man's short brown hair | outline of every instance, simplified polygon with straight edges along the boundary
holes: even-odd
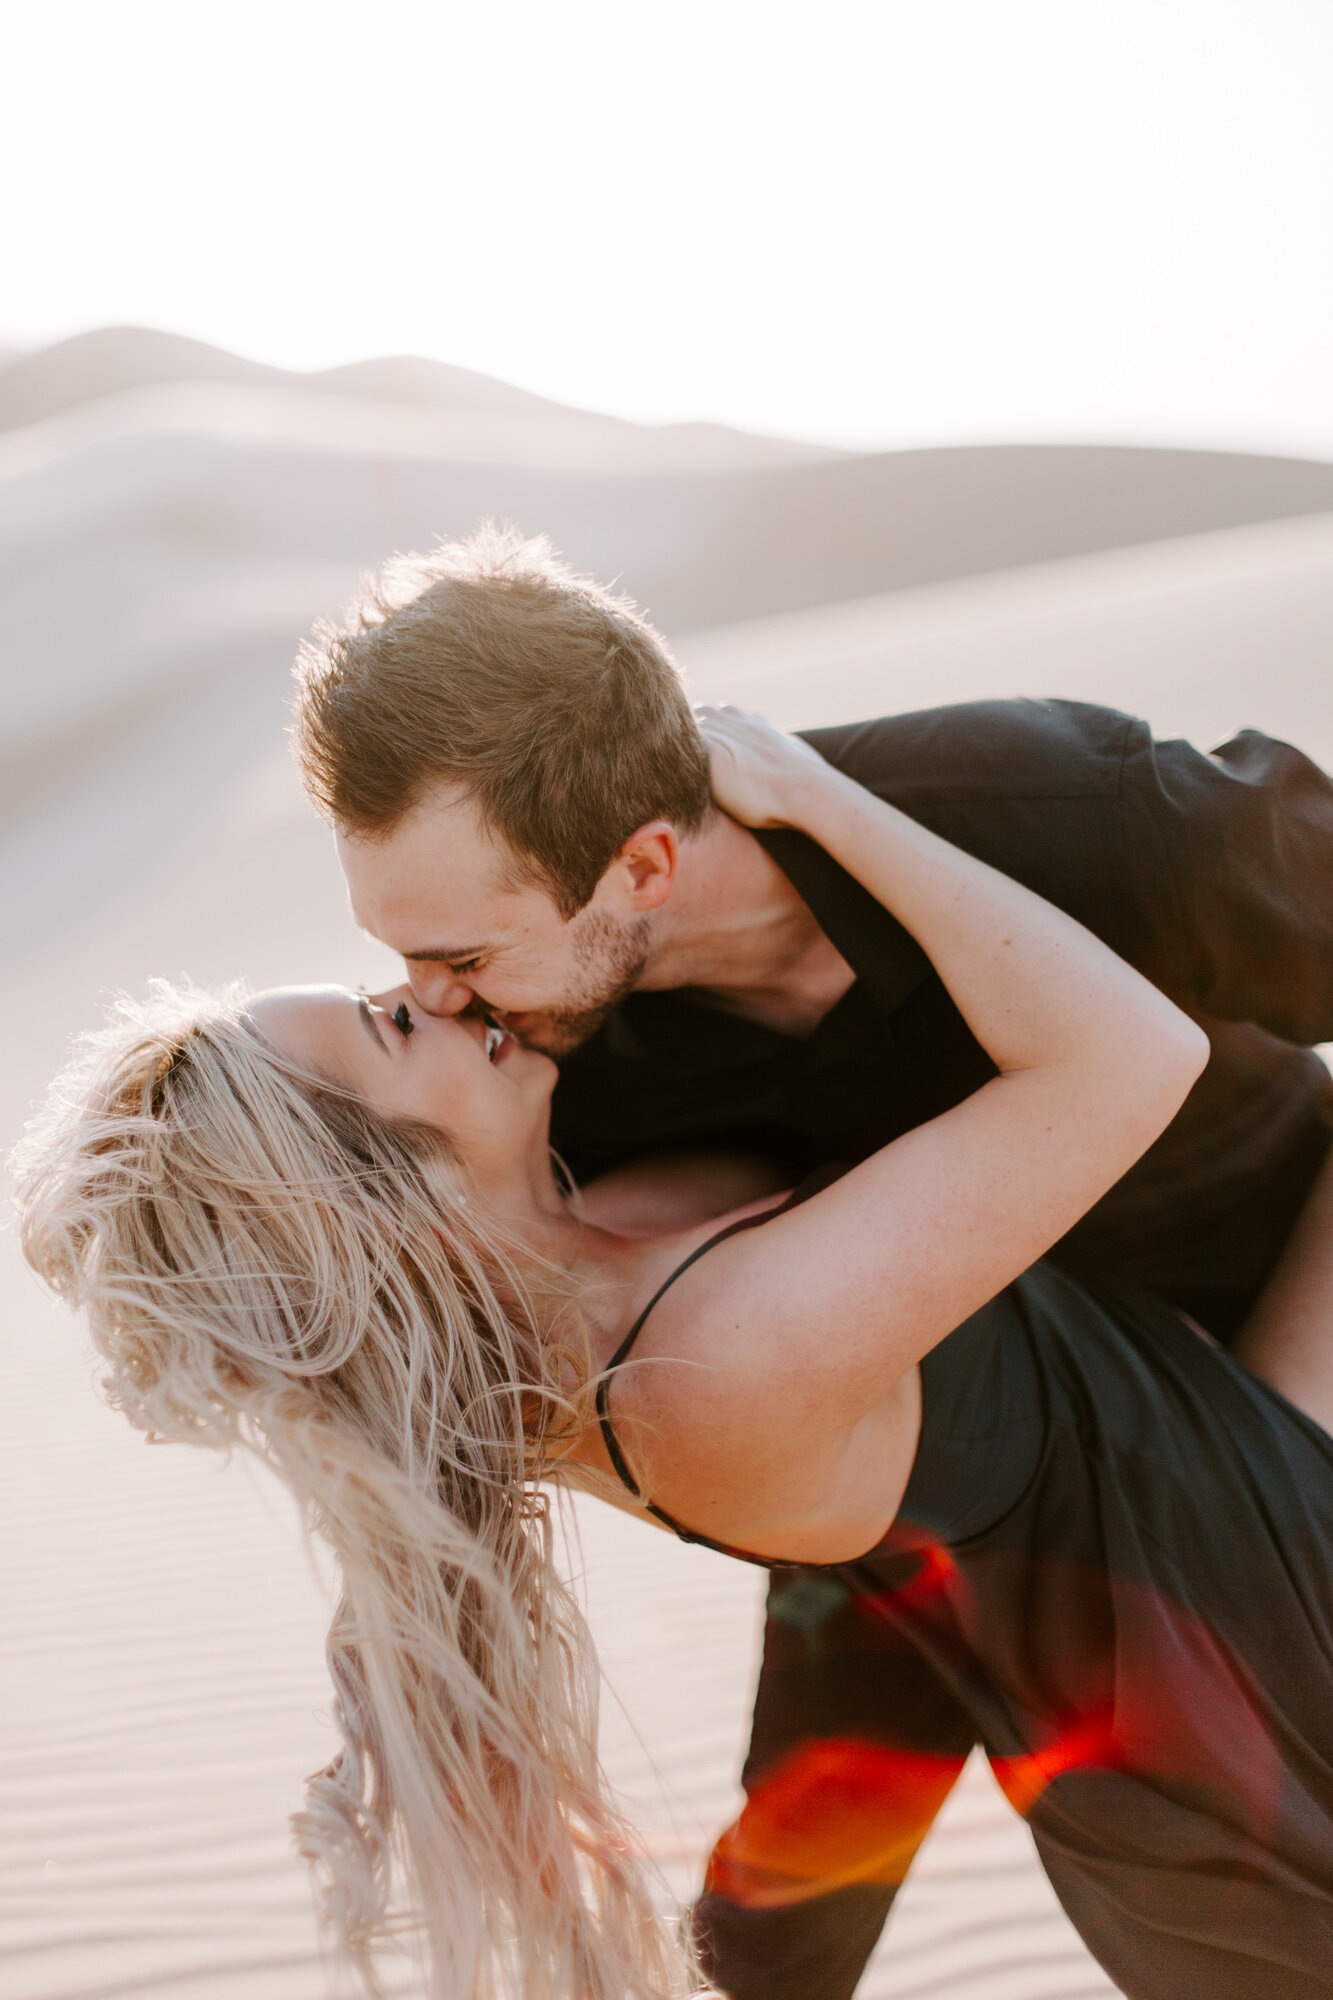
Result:
[[[706,751],[666,644],[634,606],[579,576],[557,559],[546,540],[486,525],[463,542],[443,542],[428,554],[394,558],[349,609],[342,626],[320,623],[297,657],[294,744],[304,783],[317,807],[344,832],[369,837],[386,833],[435,783],[457,783],[475,800],[488,831],[504,837],[525,876],[548,890],[566,919],[585,906],[621,845],[641,824],[664,818],[686,833],[703,823],[710,801]]]

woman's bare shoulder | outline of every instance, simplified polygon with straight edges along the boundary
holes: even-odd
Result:
[[[801,1252],[786,1236],[795,1209],[759,1223],[774,1205],[752,1204],[732,1219],[757,1222],[714,1246],[663,1293],[646,1322],[614,1397],[615,1430],[643,1493],[689,1530],[771,1560],[833,1562],[851,1559],[875,1543],[889,1527],[911,1468],[919,1423],[919,1373],[912,1367],[871,1394],[847,1390],[835,1325],[823,1323],[813,1294],[791,1311],[791,1295],[803,1291],[790,1260]]]

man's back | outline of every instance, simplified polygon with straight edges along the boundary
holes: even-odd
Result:
[[[1157,744],[1141,721],[1081,703],[1011,701],[970,704],[807,733],[819,753],[874,792],[1065,908],[1205,1021],[1215,1046],[1209,1067],[1173,1128],[1061,1246],[1068,1261],[1147,1281],[1223,1334],[1234,1327],[1273,1260],[1328,1143],[1329,1075],[1298,1043],[1333,1039],[1333,785],[1300,753],[1249,731],[1207,757],[1182,742]],[[642,1151],[705,1144],[756,1150],[796,1176],[829,1159],[855,1160],[962,1099],[991,1069],[914,940],[804,835],[785,832],[758,835],[858,977],[809,1038],[794,1040],[680,991],[632,994],[591,1041],[565,1060],[554,1106],[554,1141],[581,1179]]]

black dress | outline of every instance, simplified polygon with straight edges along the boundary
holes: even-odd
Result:
[[[1333,1439],[1173,1312],[1144,1294],[1087,1290],[1052,1266],[1037,1265],[942,1341],[922,1362],[923,1420],[917,1455],[897,1521],[881,1543],[858,1561],[814,1571],[807,1595],[805,1643],[819,1644],[821,1622],[886,1621],[927,1658],[969,1716],[1009,1799],[1026,1817],[1060,1902],[1095,1956],[1132,2000],[1308,2000],[1333,1993]],[[616,1468],[636,1490],[609,1423],[609,1376],[598,1399]],[[893,1761],[866,1747],[876,1782],[894,1785]],[[752,1789],[747,1814],[763,1819],[763,1797]],[[614,1359],[629,1353],[646,1311]]]

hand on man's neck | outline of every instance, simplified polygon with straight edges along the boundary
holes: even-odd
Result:
[[[854,982],[855,974],[823,932],[808,905],[751,832],[715,811],[698,834],[680,842],[678,872],[668,905],[657,916],[651,953],[638,990],[688,989],[719,1008],[794,1036],[808,1035]]]

